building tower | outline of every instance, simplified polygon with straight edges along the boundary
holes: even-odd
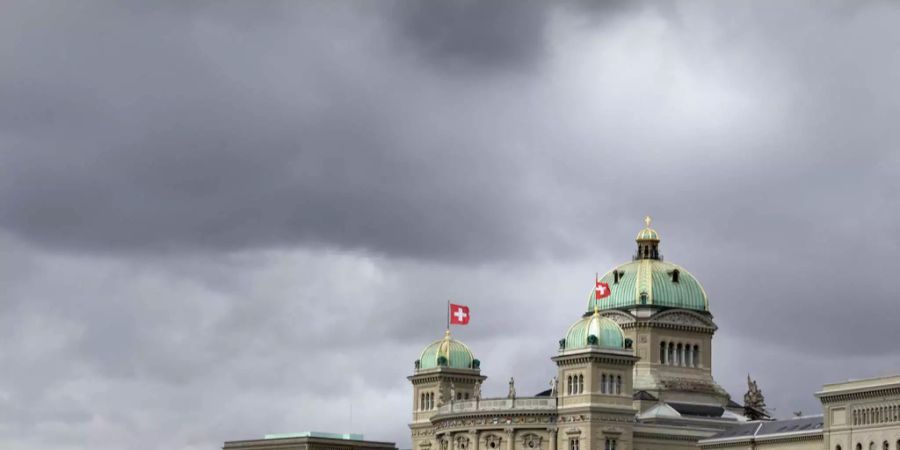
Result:
[[[480,395],[480,386],[486,378],[480,374],[480,362],[464,343],[452,338],[448,328],[442,339],[433,342],[424,349],[415,364],[414,374],[408,377],[413,386],[413,416],[410,425],[413,447],[419,449],[448,450],[447,443],[436,442],[432,425],[430,419],[442,409],[451,406],[453,402],[477,399]]]
[[[556,448],[562,450],[624,450],[633,449],[633,428],[636,411],[633,407],[632,379],[636,358],[629,340],[620,326],[612,320],[601,316],[598,307],[594,312],[574,323],[569,329],[565,338],[561,340],[558,355],[552,358],[558,367],[558,428]]]
[[[598,308],[602,316],[616,322],[624,331],[626,337],[634,342],[636,356],[640,358],[635,365],[633,384],[636,396],[649,401],[647,405],[655,404],[656,400],[667,402],[728,407],[730,397],[712,378],[712,338],[717,328],[710,313],[707,295],[699,281],[683,267],[664,261],[659,246],[660,236],[652,227],[649,215],[636,237],[637,249],[632,261],[618,265],[600,278],[610,286],[610,296],[599,300],[592,295],[589,301],[586,316],[590,316]]]

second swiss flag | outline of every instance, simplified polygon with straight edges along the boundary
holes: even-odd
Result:
[[[607,297],[611,294],[610,289],[608,283],[602,282],[597,279],[595,290],[595,298],[598,300]]]
[[[450,315],[450,324],[461,325],[467,325],[470,319],[469,307],[464,305],[451,304],[449,305],[450,309],[449,313]]]

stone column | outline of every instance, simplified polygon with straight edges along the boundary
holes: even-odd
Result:
[[[555,429],[548,429],[549,435],[549,450],[557,450],[557,430]]]
[[[514,429],[510,428],[506,429],[507,435],[507,450],[515,450],[514,444],[515,434]]]
[[[472,447],[468,450],[479,450],[479,436],[477,430],[473,430],[475,429],[469,431],[470,437],[471,442],[470,443],[470,447]]]

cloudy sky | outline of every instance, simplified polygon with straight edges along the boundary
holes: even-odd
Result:
[[[555,372],[550,358],[564,329],[582,313],[594,275],[630,258],[643,215],[653,215],[666,259],[687,266],[705,285],[719,330],[714,340],[714,376],[738,399],[751,372],[779,416],[819,410],[812,394],[824,383],[900,372],[900,286],[896,285],[900,180],[900,6],[890,1],[704,2],[535,2],[521,1],[374,2],[2,2],[0,37],[0,449],[213,449],[225,441],[300,430],[349,431],[408,447],[411,390],[406,379],[421,348],[442,334],[445,301],[451,298],[472,306],[472,325],[455,331],[483,362],[486,395],[502,395],[512,375],[520,393],[539,392]]]

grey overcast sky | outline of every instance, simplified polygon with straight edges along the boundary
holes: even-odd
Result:
[[[737,400],[743,397],[747,372],[753,374],[778,416],[819,411],[813,394],[823,383],[900,372],[900,287],[896,282],[900,207],[900,6],[893,1],[569,2],[497,1],[264,2],[3,1],[0,35],[0,449],[213,449],[225,441],[300,430],[351,431],[407,447],[412,392],[406,379],[421,348],[441,336],[447,298],[471,305],[473,322],[455,332],[483,362],[486,395],[502,395],[510,375],[523,395],[543,390],[555,370],[550,358],[567,326],[581,315],[594,275],[630,258],[643,215],[653,215],[665,257],[690,269],[704,283],[719,330],[714,341],[714,376]]]

